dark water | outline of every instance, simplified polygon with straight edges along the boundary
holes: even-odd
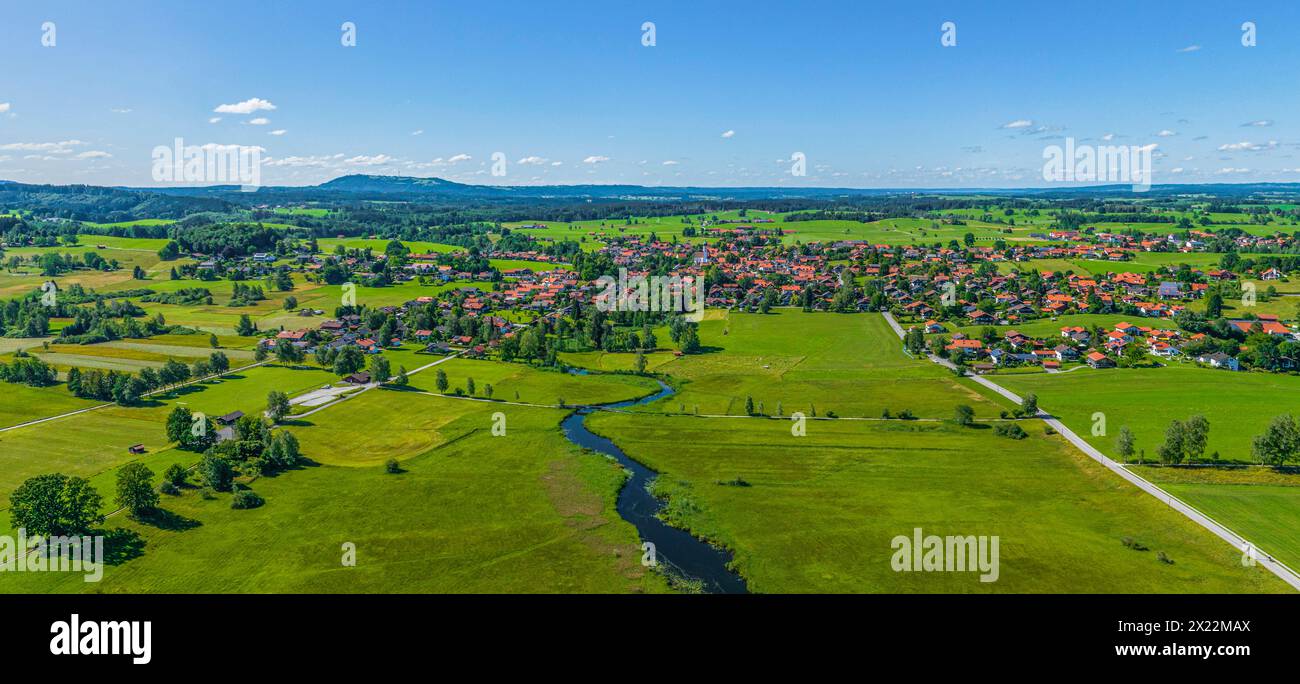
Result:
[[[711,593],[748,593],[744,580],[726,567],[730,554],[694,537],[687,532],[667,525],[655,516],[663,505],[647,491],[646,484],[658,474],[630,458],[612,441],[591,432],[585,427],[585,420],[593,408],[583,407],[563,421],[562,427],[566,437],[579,446],[612,456],[632,474],[619,493],[616,508],[621,517],[635,526],[642,541],[654,543],[657,561],[666,564],[685,577],[701,581],[705,590]],[[660,383],[661,389],[658,393],[638,400],[601,405],[606,408],[617,408],[649,403],[673,394],[671,387]]]

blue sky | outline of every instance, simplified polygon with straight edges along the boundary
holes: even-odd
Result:
[[[905,187],[1040,187],[1044,147],[1072,136],[1078,144],[1156,145],[1155,182],[1300,181],[1300,120],[1295,79],[1300,70],[1300,7],[1297,3],[1145,2],[1044,3],[1040,2],[585,2],[79,2],[21,3],[6,1],[0,19],[0,178],[28,182],[153,185],[151,150],[174,141],[262,147],[264,184],[313,184],[347,173],[403,174],[494,184],[631,183],[647,185]],[[357,46],[342,47],[340,26],[347,20],[357,25]],[[941,47],[941,23],[956,22],[957,46]],[[489,175],[492,153],[506,155],[507,176]],[[1257,46],[1243,48],[1241,23],[1257,26]],[[807,176],[790,174],[794,152],[806,154]],[[642,23],[654,22],[656,46],[642,46]],[[54,22],[55,46],[42,46],[44,22]]]

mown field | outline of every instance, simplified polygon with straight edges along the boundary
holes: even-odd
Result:
[[[1258,466],[1223,468],[1134,466],[1135,472],[1164,488],[1209,516],[1230,527],[1258,546],[1259,552],[1281,561],[1293,568],[1300,568],[1300,475],[1294,468],[1282,470]]]
[[[1128,426],[1134,435],[1137,449],[1145,450],[1147,460],[1154,460],[1169,422],[1200,414],[1208,418],[1211,426],[1206,456],[1218,451],[1223,461],[1252,462],[1250,443],[1277,414],[1296,413],[1299,406],[1289,398],[1300,392],[1300,376],[1262,373],[1235,373],[1186,365],[1173,365],[1161,368],[1082,370],[1059,374],[998,375],[994,381],[1021,396],[1030,393],[1038,395],[1040,406],[1059,417],[1064,423],[1098,449],[1114,457],[1116,436],[1122,426]],[[1104,413],[1106,433],[1095,437],[1092,433],[1095,413]]]
[[[1292,399],[1300,389],[1300,377],[1259,373],[1233,373],[1177,365],[1164,368],[1145,369],[1081,370],[1067,374],[998,376],[995,381],[1017,393],[1036,392],[1042,407],[1057,415],[1079,435],[1113,458],[1118,458],[1114,442],[1121,426],[1129,426],[1148,463],[1154,462],[1168,422],[1198,414],[1208,417],[1211,427],[1206,456],[1218,451],[1223,463],[1252,464],[1251,442],[1278,413],[1296,414],[1298,406]],[[1256,544],[1260,549],[1295,568],[1300,567],[1300,479],[1295,475],[1258,467],[1208,468],[1203,467],[1161,468],[1139,466],[1136,471]],[[1105,415],[1106,435],[1093,437],[1091,429],[1095,412]]]
[[[797,411],[805,415],[880,418],[886,409],[895,414],[907,409],[920,418],[950,418],[958,404],[969,404],[980,418],[995,418],[1002,408],[956,382],[956,378],[937,365],[916,362],[902,352],[898,339],[880,316],[805,313],[796,309],[777,309],[767,315],[709,311],[700,326],[700,337],[706,353],[679,357],[655,367],[655,371],[669,375],[678,386],[678,394],[637,410],[697,413],[743,415],[747,397],[752,397],[755,409],[775,416],[779,407],[785,416]]]

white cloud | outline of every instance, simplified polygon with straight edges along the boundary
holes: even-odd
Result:
[[[233,104],[222,104],[216,107],[213,111],[217,113],[240,114],[250,114],[256,111],[263,110],[275,110],[276,106],[269,101],[258,98],[252,98],[245,101]]]
[[[528,156],[520,159],[515,163],[522,165],[538,165],[546,163],[547,160],[538,156]]]
[[[7,102],[2,102],[4,103],[0,103],[0,113],[10,112],[11,107],[11,103]]]
[[[662,165],[667,166],[679,165],[679,162],[675,160],[666,160],[662,162]]]
[[[224,152],[247,153],[256,152],[260,154],[267,150],[260,146],[246,146],[235,144],[228,144],[208,143],[200,146],[200,149],[206,152]]]
[[[611,159],[605,156],[592,155],[587,157],[583,159],[583,163],[590,164],[597,164],[608,161]]]
[[[563,162],[559,161],[554,161],[549,164],[553,167],[563,166]]]
[[[1169,174],[1180,174],[1184,172],[1184,167],[1176,167],[1169,170]]]
[[[1155,134],[1159,137],[1169,137],[1176,136],[1178,133],[1168,129],[1164,129]]]
[[[1033,125],[1034,121],[1026,119],[1018,119],[1003,124],[999,128],[1006,129],[1016,129],[1027,128]]]
[[[1215,172],[1218,175],[1241,174],[1250,172],[1250,169],[1246,168],[1242,168],[1224,167]]]
[[[1108,142],[1113,140],[1116,136],[1112,133],[1108,133],[1100,137],[1102,140]]]
[[[279,167],[325,167],[331,165],[338,157],[338,155],[332,156],[323,155],[321,156],[293,156],[276,159],[267,159],[267,165]]]
[[[70,153],[72,147],[81,146],[87,143],[77,140],[65,140],[67,141],[39,143],[14,143],[0,144],[0,150],[30,151],[60,154]]]
[[[1236,143],[1232,143],[1220,145],[1217,149],[1224,152],[1247,151],[1262,151],[1276,148],[1278,145],[1277,141],[1270,141],[1264,144],[1254,143],[1246,141]]]
[[[346,159],[344,163],[349,165],[370,166],[385,165],[393,162],[394,160],[391,156],[384,154],[378,154],[376,155],[359,155]]]
[[[275,130],[269,131],[269,135],[280,136],[284,135],[288,131],[285,129],[279,129]]]
[[[212,124],[216,124],[222,120],[222,117],[212,117],[208,119],[208,123]]]
[[[728,139],[734,137],[735,131],[729,129],[721,134],[721,138]]]
[[[1198,51],[1201,49],[1201,45],[1194,44],[1181,48],[1177,49],[1176,52],[1181,53],[1188,53]]]
[[[93,151],[87,151],[76,155],[76,159],[95,159],[110,158],[114,155],[104,151],[95,150]]]
[[[472,159],[473,156],[463,153],[452,156],[448,159],[448,163],[455,163],[463,161],[468,161]]]
[[[422,129],[418,129],[420,130],[416,130],[411,133],[412,136],[418,136],[423,134],[424,130]]]
[[[270,119],[263,117],[259,117],[250,120],[246,122],[250,125],[258,125],[256,126],[266,125],[270,123]]]
[[[1268,127],[1272,126],[1274,122],[1271,120],[1264,119],[1248,122],[1241,125],[1244,127]]]
[[[131,113],[133,110],[129,108],[113,108],[109,110],[113,113],[122,114]]]

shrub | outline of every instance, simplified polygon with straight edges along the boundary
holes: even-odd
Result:
[[[1017,423],[1007,423],[997,425],[994,429],[995,434],[1000,436],[1018,440],[1028,437],[1027,433]]]
[[[391,474],[397,474],[402,472],[399,461],[394,458],[389,458],[385,464],[385,472]]]
[[[170,484],[177,488],[184,486],[187,474],[184,467],[178,463],[174,463],[165,470],[163,476],[165,482]]]
[[[1144,551],[1148,550],[1148,547],[1142,543],[1130,537],[1124,537],[1121,541],[1126,548],[1137,551]]]
[[[163,494],[174,496],[180,495],[180,490],[174,483],[169,480],[164,480],[159,487],[159,491]]]
[[[249,509],[258,507],[264,504],[264,499],[249,489],[240,489],[235,491],[232,497],[231,504],[231,509]]]

